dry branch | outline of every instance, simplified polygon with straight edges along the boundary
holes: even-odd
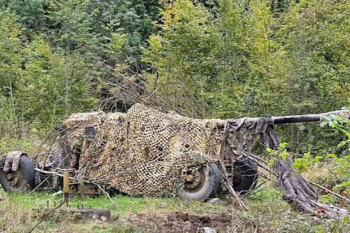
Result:
[[[310,184],[322,190],[325,190],[332,194],[338,198],[343,200],[349,203],[350,203],[350,199],[346,198],[347,197],[342,196],[335,192],[329,189],[328,189],[325,187],[313,182],[309,181],[308,181]]]
[[[231,182],[228,177],[224,164],[221,158],[220,157],[219,153],[214,145],[210,145],[212,150],[215,155],[217,160],[219,161],[220,169],[221,176],[225,186],[232,195],[235,198],[242,210],[248,210],[248,208],[244,203],[238,194],[233,188]],[[210,142],[210,139],[206,132],[204,128],[202,126],[202,129],[208,142]]]
[[[282,190],[284,200],[293,204],[307,214],[318,215],[322,215],[331,218],[341,218],[348,214],[347,210],[318,202],[318,196],[311,186],[309,182],[304,179],[301,175],[296,173],[292,168],[293,160],[289,155],[285,160],[278,156],[271,169],[269,169],[263,165],[261,159],[253,158],[259,165],[270,172],[277,177],[279,186]],[[279,143],[277,136],[273,128],[276,118],[244,118],[236,120],[228,120],[227,127],[227,131],[234,140],[234,147],[236,154],[247,156],[251,154],[253,139],[253,135],[261,135],[265,142],[266,146],[272,149],[278,149]],[[296,122],[305,121],[313,121],[322,119],[325,116],[336,113],[339,114],[346,114],[348,118],[349,111],[330,112],[332,113],[308,115],[308,117],[294,116],[297,118],[289,117],[281,117],[279,123],[284,122],[283,119],[287,119],[288,123],[295,119]]]
[[[66,203],[66,201],[62,201],[60,204],[47,213],[44,214],[41,218],[28,232],[29,233],[33,232],[39,225],[49,217],[58,209],[63,206],[64,203]]]

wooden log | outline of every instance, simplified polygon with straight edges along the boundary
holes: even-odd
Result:
[[[48,208],[40,208],[36,209],[33,210],[38,213],[52,213],[49,215],[54,215],[55,217],[62,218],[66,219],[67,218],[74,221],[89,221],[104,222],[109,221],[111,217],[111,213],[109,210],[101,209],[79,208],[75,209],[71,208],[63,208],[56,211],[51,211],[54,209]]]
[[[90,220],[100,222],[105,222],[110,220],[111,214],[109,210],[99,209],[90,209],[84,208],[82,209],[62,209],[58,212],[61,214],[65,216],[68,215],[74,216],[74,219],[77,220],[84,220],[82,221]]]

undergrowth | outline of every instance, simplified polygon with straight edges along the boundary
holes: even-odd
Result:
[[[60,218],[50,218],[46,220],[37,227],[34,232],[144,232],[150,232],[149,228],[146,228],[147,224],[151,224],[150,221],[154,221],[159,225],[166,217],[170,213],[177,211],[200,216],[213,216],[222,213],[229,214],[232,218],[232,225],[227,232],[315,232],[319,233],[328,232],[350,232],[350,226],[348,219],[340,220],[336,220],[322,219],[317,217],[305,215],[282,200],[282,193],[272,184],[265,184],[259,188],[259,190],[250,195],[246,196],[243,200],[249,207],[249,211],[242,211],[232,203],[226,206],[218,205],[214,203],[204,203],[197,201],[184,200],[179,198],[146,198],[123,196],[117,196],[112,198],[113,203],[106,197],[93,198],[89,197],[73,197],[69,204],[71,208],[99,208],[111,210],[111,221],[103,223],[73,221],[67,216]],[[0,232],[27,232],[41,219],[42,214],[39,210],[47,207],[52,208],[60,203],[63,197],[60,195],[56,195],[43,193],[23,194],[8,194],[1,191],[0,194],[5,200],[0,202]],[[137,216],[136,220],[130,221],[131,216]],[[147,221],[144,221],[142,216],[148,216]],[[229,202],[230,198],[228,196],[225,200]],[[164,228],[164,231],[169,231],[169,229]]]
[[[36,227],[33,232],[80,232],[84,233],[91,232],[156,232],[149,226],[158,225],[158,231],[164,227],[161,223],[171,213],[178,211],[192,215],[205,216],[212,216],[222,213],[232,216],[231,226],[225,231],[230,232],[315,232],[319,233],[330,232],[350,232],[349,218],[337,220],[327,219],[306,215],[283,200],[281,191],[272,183],[266,183],[252,193],[243,198],[244,203],[249,207],[249,211],[243,211],[234,205],[230,197],[220,197],[230,204],[223,206],[212,203],[204,203],[197,201],[184,200],[179,198],[157,198],[151,197],[145,198],[125,196],[117,196],[110,199],[105,196],[97,198],[85,197],[72,197],[68,208],[100,208],[110,210],[112,215],[111,221],[104,223],[73,221],[67,215],[60,218],[48,218]],[[52,208],[58,205],[62,200],[62,194],[34,193],[30,194],[8,194],[0,190],[0,197],[5,198],[0,203],[0,232],[29,232],[41,219],[43,214],[38,210],[46,208]],[[330,188],[336,187],[335,191],[340,192],[349,191],[349,182],[345,182],[349,176],[348,167],[348,149],[344,155],[339,157],[327,155],[322,158],[309,155],[302,158],[295,164],[305,178]],[[3,152],[23,148],[31,154],[36,154],[39,146],[29,142],[37,141],[30,138],[3,140],[0,144],[0,151]],[[334,204],[342,204],[346,208],[348,207],[323,190],[318,190],[322,201]],[[344,129],[346,139],[340,143],[339,147],[349,146],[350,140],[349,128],[341,128],[341,123],[334,123],[334,127],[339,130]],[[164,228],[163,232],[172,230],[168,228]],[[143,216],[150,216],[146,220]],[[340,187],[341,181],[344,185]],[[348,123],[344,126],[349,127]]]

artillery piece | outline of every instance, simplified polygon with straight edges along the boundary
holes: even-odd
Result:
[[[276,133],[273,129],[274,125],[316,121],[320,121],[327,116],[334,115],[349,115],[348,111],[337,111],[319,114],[258,118],[246,118],[222,120],[214,119],[208,120],[192,119],[170,112],[166,113],[137,103],[126,113],[105,113],[101,112],[73,114],[70,118],[62,122],[54,149],[41,156],[35,156],[31,161],[23,152],[11,152],[0,161],[0,183],[7,192],[14,192],[38,189],[58,189],[63,186],[63,177],[66,176],[66,185],[71,192],[96,194],[117,192],[140,196],[179,196],[190,199],[206,200],[220,192],[232,188],[237,192],[246,193],[255,188],[258,177],[257,163],[250,156],[254,136],[262,136],[267,147],[276,148],[278,141]]]

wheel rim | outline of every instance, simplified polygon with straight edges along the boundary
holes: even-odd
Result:
[[[184,180],[184,186],[183,190],[187,192],[194,193],[200,191],[203,186],[205,182],[206,178],[205,171],[203,167],[201,167],[199,168],[191,169],[188,171],[186,176]]]
[[[22,184],[24,180],[23,179],[23,175],[21,169],[17,170],[19,171],[13,172],[15,171],[11,171],[7,173],[6,174],[6,178],[9,184],[14,188],[19,188]]]

